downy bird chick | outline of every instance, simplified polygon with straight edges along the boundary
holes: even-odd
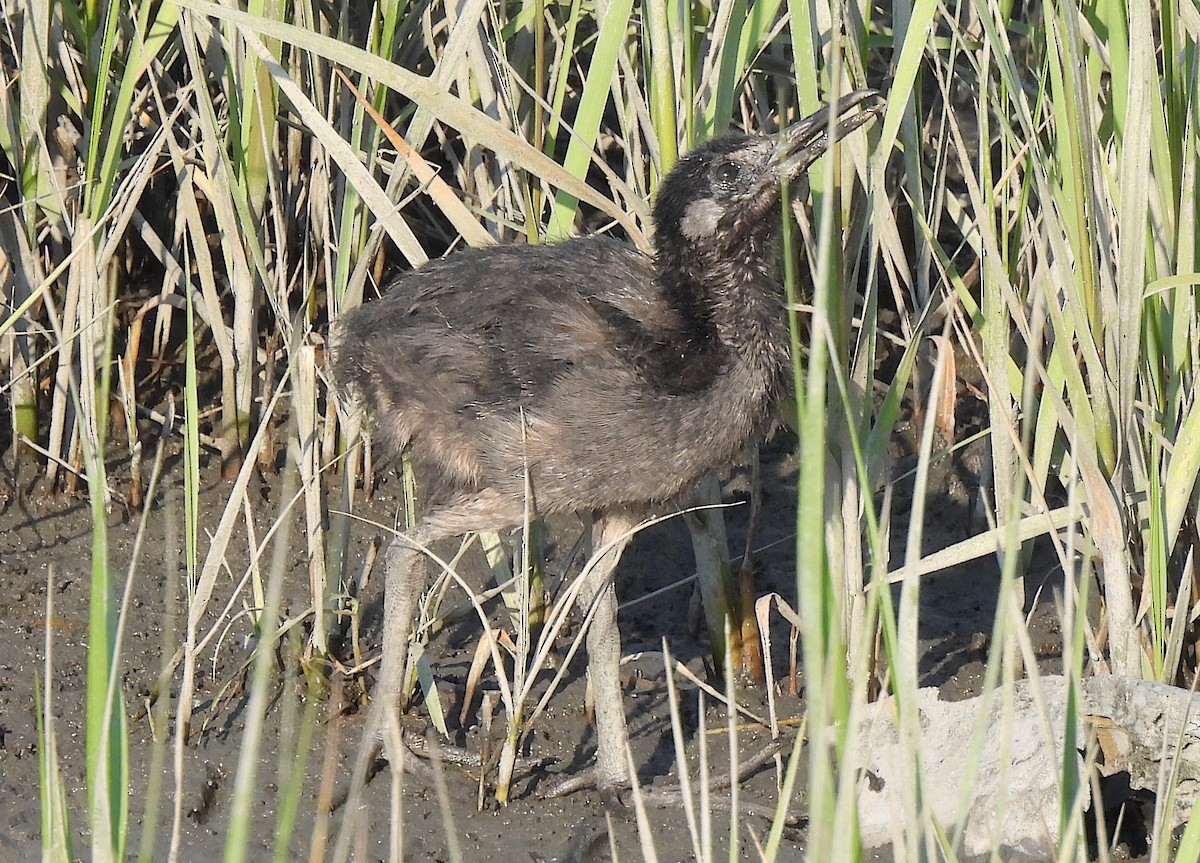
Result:
[[[425,500],[425,514],[409,537],[397,537],[387,549],[383,649],[378,698],[394,705],[400,697],[417,603],[427,579],[423,556],[415,548],[470,531],[508,529],[523,523],[528,486],[538,515],[576,512],[594,516],[593,548],[609,550],[580,587],[581,603],[596,607],[586,642],[596,707],[597,743],[596,784],[607,795],[628,784],[626,725],[619,681],[620,644],[612,573],[632,530],[655,503],[671,500],[764,434],[790,371],[789,333],[782,288],[776,274],[781,181],[798,178],[830,145],[827,107],[774,137],[734,133],[705,143],[679,162],[663,181],[654,208],[654,257],[606,237],[577,239],[550,246],[510,245],[464,251],[400,277],[378,300],[346,315],[336,362],[336,377],[359,391],[375,414],[375,435],[390,451],[410,453]],[[865,89],[834,105],[834,137],[841,138],[864,125],[884,107],[878,92]]]

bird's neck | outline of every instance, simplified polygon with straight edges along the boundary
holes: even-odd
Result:
[[[737,249],[714,249],[712,253],[663,260],[662,274],[671,302],[688,318],[709,332],[729,364],[728,375],[753,384],[750,396],[775,397],[790,363],[788,347],[790,340],[782,288],[779,281],[776,249],[769,238],[758,238]]]

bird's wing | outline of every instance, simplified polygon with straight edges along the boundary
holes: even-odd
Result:
[[[543,393],[566,378],[595,372],[600,380],[636,376],[644,386],[672,391],[692,386],[701,376],[679,368],[679,353],[689,350],[682,323],[657,292],[652,260],[626,245],[610,240],[586,239],[548,247],[513,245],[460,253],[416,271],[396,282],[382,299],[350,315],[338,362],[371,396],[420,404],[436,412],[514,412],[537,402]]]

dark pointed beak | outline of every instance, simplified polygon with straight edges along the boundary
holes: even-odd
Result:
[[[844,138],[879,115],[887,105],[880,91],[867,89],[854,92],[842,98],[834,106],[826,106],[783,131],[775,157],[778,173],[783,176],[792,177],[805,170],[831,147],[833,143]],[[831,134],[831,114],[834,121]]]

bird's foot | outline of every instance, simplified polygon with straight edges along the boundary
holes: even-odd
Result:
[[[405,771],[430,777],[442,765],[453,765],[469,775],[472,780],[478,781],[480,773],[488,773],[495,769],[499,760],[499,750],[486,756],[459,746],[445,743],[411,730],[404,730],[402,741],[407,756],[403,758]],[[516,770],[525,773],[544,768],[555,760],[551,757],[536,758],[526,757],[516,757],[514,764]]]
[[[583,773],[564,780],[553,786],[544,796],[548,798],[562,797],[586,789],[597,789],[607,810],[616,813],[628,810],[625,798],[631,787],[629,780],[621,778],[614,780],[602,777],[598,768],[593,767]],[[639,787],[638,794],[644,802],[654,805],[673,806],[686,802],[686,796],[678,782],[652,787]],[[773,759],[783,748],[783,741],[773,741],[747,759],[739,761],[736,782],[741,783]],[[709,778],[708,787],[710,792],[728,789],[734,782],[727,773]]]
[[[587,789],[594,789],[598,791],[605,809],[614,814],[629,811],[624,797],[631,787],[628,779],[623,777],[613,778],[602,775],[598,767],[593,766],[582,773],[570,777],[555,784],[544,796],[548,798],[559,798]]]
[[[433,786],[440,765],[451,764],[468,769],[479,769],[480,757],[460,748],[428,741],[424,736],[410,730],[403,730],[399,741],[402,751],[396,754],[395,762],[403,773],[429,786]],[[368,785],[378,774],[386,769],[390,760],[383,739],[376,739],[366,759],[360,782],[352,781],[349,787],[342,788],[335,792],[331,804],[331,810],[337,810],[345,804],[356,787],[360,790]],[[447,786],[452,797],[465,800],[471,798],[471,792],[463,790],[464,783],[452,783]],[[434,761],[441,763],[435,766]]]

